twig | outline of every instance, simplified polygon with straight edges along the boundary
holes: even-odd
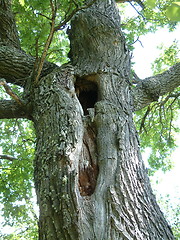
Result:
[[[72,0],[72,1],[76,7],[78,7],[78,3],[74,0]]]
[[[56,31],[64,29],[65,26],[67,22],[69,22],[76,13],[81,10],[86,9],[91,6],[97,1],[95,0],[94,0],[88,4],[81,7],[78,7],[72,11],[72,13],[63,20],[65,21],[63,21],[53,29]]]
[[[135,10],[143,19],[144,20],[145,20],[147,19],[143,16],[144,15],[140,13],[133,4],[129,1],[130,4]]]
[[[132,72],[133,76],[133,80],[132,83],[136,84],[142,81],[142,78],[141,80],[133,70]]]
[[[144,3],[140,0],[120,0],[115,2],[120,3],[121,3],[134,1],[135,2],[139,4],[137,5],[140,5],[143,10],[145,7]]]
[[[53,0],[50,0],[51,9],[52,11],[51,26],[49,35],[46,41],[44,49],[40,60],[37,68],[37,72],[35,78],[35,83],[36,85],[38,81],[43,68],[43,66],[47,53],[49,47],[52,41],[53,37],[55,31],[54,30],[55,25],[56,11],[57,10],[56,5],[55,7],[52,1]]]
[[[140,0],[135,0],[136,3],[139,4],[139,7],[140,5],[143,10],[145,7],[144,3]]]
[[[160,106],[165,105],[165,104],[170,98],[174,98],[173,102],[173,104],[175,100],[176,102],[176,100],[180,95],[180,93],[175,94],[177,93],[172,94],[174,93],[171,94],[170,92],[170,94],[166,96],[164,100],[159,103]]]
[[[8,85],[5,79],[1,78],[0,82],[0,86],[1,84],[4,88],[7,94],[11,96],[20,106],[24,106],[23,102],[20,100],[20,99],[12,90]]]
[[[142,43],[139,39],[139,35],[137,38],[132,44],[136,44],[134,43],[139,42],[142,47],[144,48],[143,44]]]
[[[144,129],[147,134],[147,131],[145,127],[145,122],[146,118],[151,110],[150,106],[149,105],[142,119],[140,126],[140,131],[138,132],[142,133],[142,129]]]
[[[49,20],[50,20],[52,19],[47,16],[41,13],[38,13],[38,15],[42,16]]]
[[[51,26],[49,35],[46,41],[44,49],[40,60],[37,69],[37,74],[35,68],[35,84],[37,84],[42,71],[44,62],[47,55],[47,52],[49,48],[53,38],[55,32],[59,30],[61,30],[65,27],[66,23],[70,21],[73,16],[79,11],[83,9],[85,9],[89,7],[94,3],[97,1],[95,0],[93,0],[88,4],[84,6],[77,8],[74,10],[73,10],[71,14],[64,19],[59,25],[55,26],[55,21],[57,9],[57,5],[56,0],[54,0],[55,5],[54,3],[53,5],[53,0],[50,0],[51,10],[52,11]]]
[[[18,159],[14,157],[9,155],[0,155],[0,159],[4,159],[12,161],[15,160],[16,160]]]

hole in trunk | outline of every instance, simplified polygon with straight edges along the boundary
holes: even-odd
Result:
[[[84,113],[84,115],[88,115],[88,108],[94,108],[95,103],[98,101],[98,89],[97,85],[94,81],[95,77],[93,79],[91,76],[90,80],[88,80],[84,78],[77,78],[75,85],[75,87],[76,93],[80,103],[81,103]]]
[[[96,134],[94,130],[91,126],[89,126],[84,130],[83,145],[82,150],[79,161],[79,189],[81,196],[89,196],[93,194],[95,190],[98,176],[99,170],[97,162],[97,155],[96,138]]]
[[[89,196],[93,194],[96,186],[97,177],[98,173],[98,169],[96,165],[92,166],[89,166],[85,168],[80,170],[79,173],[79,188],[81,196]]]

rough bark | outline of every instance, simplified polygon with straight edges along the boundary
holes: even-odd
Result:
[[[41,240],[48,239],[95,239],[99,240],[122,239],[174,239],[172,233],[157,204],[149,183],[149,180],[140,155],[138,138],[132,119],[133,106],[129,81],[130,64],[128,51],[125,46],[125,41],[119,28],[120,24],[119,16],[113,1],[98,1],[90,8],[79,12],[73,20],[70,33],[71,49],[70,56],[74,68],[68,65],[63,68],[54,71],[49,75],[42,79],[38,87],[34,89],[33,104],[33,120],[35,124],[37,139],[35,166],[35,181],[40,211],[39,234]]]
[[[157,101],[159,97],[172,91],[177,87],[180,85],[180,63],[177,63],[172,67],[168,70],[160,74],[144,79],[138,83],[138,84],[134,90],[133,88],[134,104],[134,110],[138,110],[148,105],[153,101]]]
[[[24,87],[27,82],[30,76],[33,72],[35,63],[36,61],[35,57],[30,56],[25,53],[21,48],[17,30],[15,22],[14,16],[11,9],[11,0],[1,0],[0,3],[0,77],[5,78],[7,82],[16,84]],[[45,62],[44,67],[41,74],[41,77],[46,75],[52,71],[57,65],[51,63]]]
[[[17,48],[20,48],[20,43],[16,27],[14,16],[11,10],[11,0],[1,0],[0,3],[0,44],[3,45],[9,46],[13,46]]]
[[[31,113],[31,109],[30,105],[24,105],[22,106],[18,104],[18,103],[13,100],[0,100],[0,119],[4,119],[19,118],[24,118],[31,119],[30,115]]]
[[[87,239],[96,240],[125,239],[139,240],[150,239],[168,240],[174,239],[172,233],[157,204],[151,189],[145,168],[140,155],[138,137],[133,123],[132,114],[134,109],[133,100],[134,96],[129,83],[130,61],[129,53],[125,45],[125,40],[120,29],[120,18],[114,2],[110,0],[99,0],[91,8],[80,11],[74,18],[69,35],[71,43],[70,57],[72,65],[65,65],[60,68],[55,68],[49,75],[42,77],[37,86],[32,83],[33,78],[29,76],[33,63],[32,58],[14,48],[6,49],[12,58],[12,62],[3,55],[6,66],[0,69],[0,76],[20,85],[26,84],[26,102],[31,102],[29,114],[34,123],[37,137],[36,156],[34,163],[35,174],[34,172],[36,190],[40,209],[39,230],[39,240],[80,239],[81,240]],[[11,110],[6,116],[14,115],[21,117],[24,113],[18,113],[18,105],[10,101],[15,110]],[[137,87],[138,95],[143,91],[143,98],[154,90],[144,91],[144,87]],[[7,102],[1,101],[2,117],[8,109]],[[29,77],[28,83],[19,79]],[[20,67],[24,62],[25,66],[20,71]],[[18,61],[20,65],[16,67]]]
[[[29,79],[32,75],[36,59],[33,57],[28,55],[24,52],[12,46],[8,46],[0,45],[0,77],[5,78],[7,82],[15,84],[24,87]],[[52,71],[56,66],[57,65],[47,62],[45,62],[41,75],[41,77],[46,75]]]

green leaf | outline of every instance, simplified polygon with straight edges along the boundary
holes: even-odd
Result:
[[[173,2],[176,4],[180,6],[180,1],[176,2]]]
[[[167,8],[166,14],[168,18],[172,21],[180,21],[180,2],[173,2],[175,3],[171,3],[173,4]]]
[[[19,2],[23,7],[25,5],[25,1],[23,0],[19,0]]]
[[[146,5],[150,8],[155,8],[156,4],[156,0],[147,0],[146,3]]]

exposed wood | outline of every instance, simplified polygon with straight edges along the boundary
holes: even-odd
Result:
[[[68,65],[56,70],[42,79],[38,87],[34,89],[33,106],[33,116],[37,137],[37,149],[35,163],[35,181],[40,209],[40,239],[77,239],[81,240],[88,239],[106,240],[113,239],[135,239],[140,240],[149,239],[174,239],[172,233],[157,204],[151,189],[148,177],[140,154],[138,137],[133,123],[132,110],[132,93],[129,80],[130,66],[130,60],[129,53],[125,45],[125,40],[119,28],[120,24],[119,14],[113,1],[99,1],[90,8],[79,12],[72,21],[72,26],[69,33],[71,44],[70,56],[73,66]],[[80,99],[81,91],[88,93],[91,88],[97,93],[97,99],[92,103],[87,93]],[[86,105],[90,106],[89,110]]]

